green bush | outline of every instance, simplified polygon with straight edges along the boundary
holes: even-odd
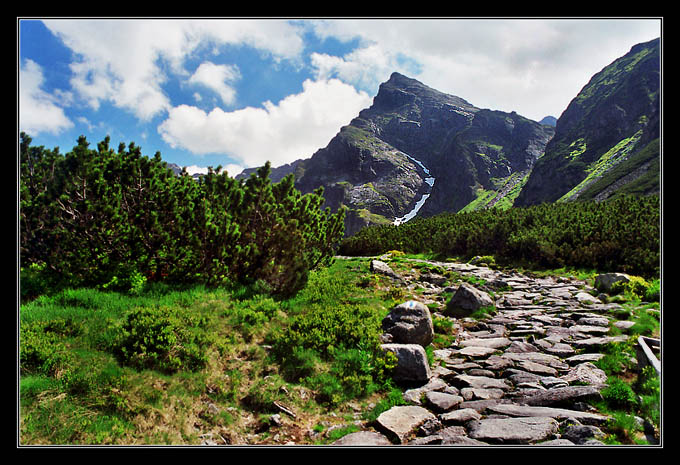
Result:
[[[631,386],[619,378],[615,377],[609,377],[607,383],[607,387],[603,389],[601,393],[604,400],[608,406],[614,409],[623,409],[630,412],[637,404],[637,397]]]
[[[199,283],[221,285],[233,281],[249,284],[262,280],[275,294],[291,296],[305,286],[310,270],[329,264],[344,231],[344,208],[335,213],[320,208],[325,202],[322,189],[303,195],[295,189],[292,174],[274,185],[270,179],[271,168],[269,162],[246,180],[236,180],[218,167],[196,181],[186,173],[176,176],[157,153],[152,157],[143,156],[140,147],[121,143],[116,151],[109,148],[109,136],[93,150],[83,135],[72,151],[66,154],[31,146],[31,138],[22,132],[20,148],[20,248],[26,297],[42,291],[48,283],[74,287],[90,286],[139,293],[147,282]]]
[[[72,358],[65,345],[62,336],[55,330],[52,322],[36,322],[31,324],[22,324],[20,330],[20,367],[23,375],[28,374],[41,374],[57,378],[68,370],[72,362]]]
[[[206,349],[210,346],[210,341],[206,334],[207,319],[173,308],[164,307],[152,308],[141,307],[130,312],[124,322],[116,328],[116,335],[112,349],[122,362],[139,369],[154,369],[165,372],[175,372],[181,370],[194,370],[202,368],[207,360]]]
[[[416,218],[399,226],[389,225],[367,227],[342,241],[339,254],[354,256],[378,255],[395,248],[409,254],[425,253],[451,257],[493,256],[498,265],[513,264],[553,269],[567,265],[572,267],[631,273],[650,277],[660,275],[660,196],[626,196],[602,202],[577,202],[553,203],[523,208],[513,208],[506,210],[491,209],[466,213],[442,214],[427,218]]]

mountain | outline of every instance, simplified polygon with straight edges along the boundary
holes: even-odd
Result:
[[[538,160],[515,203],[516,207],[548,202],[591,199],[601,200],[626,192],[640,194],[659,192],[660,180],[660,121],[660,38],[651,41],[633,46],[629,52],[595,74],[568,106],[556,123],[555,134],[546,147],[544,156]]]
[[[462,98],[435,90],[414,79],[393,72],[388,81],[382,84],[370,107],[363,110],[324,147],[307,159],[299,161],[275,171],[278,177],[294,171],[297,189],[307,193],[323,185],[327,206],[336,209],[343,205],[347,207],[346,234],[351,234],[369,224],[390,224],[419,208],[418,215],[432,215],[447,211],[459,211],[472,202],[481,206],[495,201],[498,193],[516,193],[519,189],[511,189],[527,174],[543,151],[554,130],[517,114],[477,108]]]
[[[552,126],[556,126],[557,120],[558,119],[553,116],[547,116],[543,118],[538,122],[541,124]]]

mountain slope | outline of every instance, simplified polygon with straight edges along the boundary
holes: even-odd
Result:
[[[352,234],[365,225],[390,223],[411,211],[418,202],[426,199],[418,215],[431,215],[447,211],[458,211],[477,199],[480,193],[487,195],[508,186],[506,181],[530,169],[553,134],[553,129],[516,114],[477,108],[462,98],[440,92],[401,74],[393,73],[389,80],[381,85],[371,107],[364,110],[332,139],[326,147],[319,150],[309,159],[295,162],[296,188],[307,193],[323,185],[327,203],[333,210],[343,205],[349,208],[345,233]]]
[[[540,203],[590,198],[604,199],[612,195],[621,187],[641,177],[645,186],[639,193],[659,192],[659,185],[660,39],[633,46],[629,53],[615,61],[596,74],[572,101],[557,122],[554,136],[546,147],[545,154],[536,164],[527,182],[515,202],[516,207]]]

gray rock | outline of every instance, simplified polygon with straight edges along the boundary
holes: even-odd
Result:
[[[464,318],[469,316],[477,310],[483,307],[493,306],[494,302],[488,294],[475,288],[467,283],[462,283],[447,305],[444,311],[444,315],[460,318]]]
[[[465,423],[472,420],[478,420],[482,418],[481,414],[475,410],[471,408],[466,408],[464,409],[459,409],[448,412],[440,415],[440,421],[447,423],[453,423],[458,424]]]
[[[459,345],[463,347],[483,347],[495,349],[500,349],[509,346],[512,342],[511,340],[506,338],[499,337],[497,338],[481,338],[469,339],[460,341]]]
[[[331,444],[333,445],[342,446],[387,446],[392,444],[387,437],[380,433],[369,431],[360,431],[346,435]]]
[[[382,328],[386,333],[391,334],[391,343],[410,344],[418,344],[424,347],[428,345],[432,342],[434,335],[433,323],[429,308],[422,303],[411,300],[395,306],[390,312],[382,321]]]
[[[516,402],[530,406],[547,406],[562,405],[579,401],[597,400],[601,399],[600,386],[590,385],[592,386],[571,386],[551,389],[544,391],[540,391],[517,397]]]
[[[605,438],[605,433],[596,426],[588,425],[568,425],[563,432],[562,437],[577,444],[584,444],[590,440],[597,440]]]
[[[594,385],[605,384],[607,381],[607,376],[605,372],[589,362],[584,362],[569,370],[567,374],[559,378],[571,384],[577,383],[583,385],[583,384]]]
[[[393,372],[393,377],[395,381],[410,382],[427,382],[431,376],[431,373],[425,350],[420,344],[382,344],[381,348],[386,351],[389,351],[395,354],[397,358],[397,365]]]
[[[442,412],[448,411],[457,406],[464,400],[461,396],[449,394],[441,392],[434,391],[430,391],[425,394],[425,398],[428,405],[432,407],[437,411]]]
[[[466,347],[457,352],[462,355],[473,358],[484,358],[496,352],[496,349],[486,347],[470,346],[471,347]]]
[[[527,444],[545,440],[550,438],[558,431],[559,425],[557,421],[548,417],[529,417],[525,418],[485,419],[472,423],[469,430],[469,438],[496,443],[511,444]]]
[[[376,421],[380,428],[385,431],[388,436],[393,438],[400,443],[404,443],[411,435],[415,434],[416,430],[427,420],[436,419],[434,415],[425,408],[418,406],[395,406],[381,414]]]
[[[375,273],[382,274],[393,278],[400,279],[401,277],[395,272],[384,262],[377,260],[372,260],[370,266],[370,270]]]
[[[509,390],[512,386],[505,380],[480,376],[456,375],[448,379],[456,386],[460,388],[470,387],[468,388],[493,389]]]
[[[607,292],[611,292],[612,287],[614,283],[622,281],[622,282],[626,282],[630,281],[629,275],[622,273],[607,273],[598,275],[595,279],[595,288],[601,291]]]
[[[603,424],[610,418],[606,416],[598,414],[574,410],[549,407],[532,406],[512,404],[498,404],[487,408],[491,411],[514,417],[529,417],[533,418],[540,417],[546,417],[558,420],[572,419],[585,424]]]
[[[593,296],[585,292],[579,292],[574,296],[579,303],[587,305],[594,304],[599,304],[603,303],[600,300]]]
[[[409,389],[403,393],[403,398],[407,401],[417,405],[421,405],[421,399],[424,394],[431,391],[438,391],[443,390],[449,387],[441,378],[436,377],[432,377],[426,385],[417,388]]]

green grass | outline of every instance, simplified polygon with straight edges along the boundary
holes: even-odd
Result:
[[[399,297],[386,282],[377,276],[367,286],[359,286],[362,277],[370,274],[368,260],[337,260],[332,266],[312,272],[307,286],[292,299],[275,299],[254,286],[233,285],[221,288],[146,285],[135,294],[101,289],[64,289],[23,301],[20,308],[20,444],[199,444],[201,434],[215,433],[242,443],[246,435],[256,436],[255,443],[274,443],[269,416],[279,412],[277,405],[286,405],[309,422],[331,417],[331,410],[342,411],[347,401],[385,395],[391,388],[388,373],[393,359],[379,349],[380,322]],[[305,442],[291,430],[279,435],[301,443]]]

